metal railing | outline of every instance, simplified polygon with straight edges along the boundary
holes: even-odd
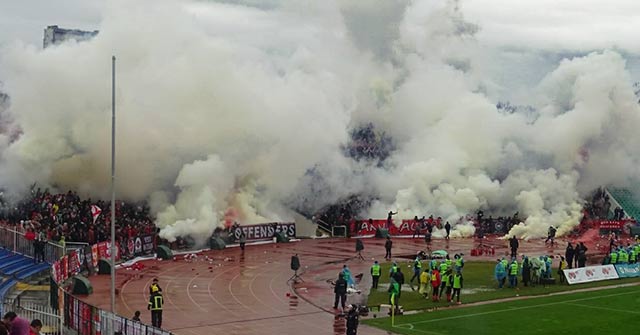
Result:
[[[320,219],[316,219],[315,222],[320,229],[332,234],[332,228],[330,224]]]
[[[28,320],[32,320],[37,319],[41,321],[43,325],[40,333],[47,334],[61,334],[61,329],[63,329],[63,318],[58,314],[58,310],[54,309],[49,306],[45,306],[28,302],[20,303],[19,299],[12,302],[4,303],[2,307],[3,311],[13,311],[21,317]]]
[[[9,228],[0,226],[0,246],[14,252],[29,257],[34,258],[35,254],[34,241],[28,240],[22,232]],[[58,260],[65,255],[65,247],[57,243],[49,241],[45,244],[44,255],[45,262],[52,263]]]

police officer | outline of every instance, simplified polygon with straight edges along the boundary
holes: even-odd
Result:
[[[335,283],[334,291],[335,295],[334,305],[334,309],[338,308],[339,301],[343,311],[345,308],[346,299],[347,291],[347,281],[343,278],[343,274],[341,272],[338,276],[338,278]]]
[[[154,327],[161,328],[162,322],[162,318],[163,298],[162,294],[157,286],[152,286],[152,293],[150,297],[149,302],[147,309],[151,311],[152,324]]]
[[[379,261],[375,261],[371,268],[370,272],[372,277],[372,289],[377,289],[378,287],[378,283],[380,276],[381,272],[381,268],[378,262]]]

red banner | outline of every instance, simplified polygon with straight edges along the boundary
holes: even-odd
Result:
[[[72,250],[69,254],[69,262],[68,266],[69,276],[74,276],[80,272],[80,268],[81,266],[79,253],[75,250]]]
[[[110,256],[110,251],[111,243],[107,241],[103,241],[98,243],[97,246],[98,255],[98,259],[101,258],[110,259],[111,255]],[[115,247],[116,252],[115,259],[116,261],[120,260],[120,255],[118,246],[116,243],[116,249]]]
[[[69,272],[68,271],[68,255],[67,257],[66,255],[62,257],[60,261],[60,273],[61,281],[67,280]]]
[[[415,234],[416,227],[419,227],[420,223],[419,221],[411,220],[402,220],[399,226],[393,224],[389,227],[387,227],[387,220],[372,220],[371,222],[368,220],[362,220],[360,221],[356,221],[356,230],[358,236],[373,235],[375,234],[377,229],[380,228],[389,229],[389,234],[397,236],[411,236]],[[420,230],[420,234],[425,232],[426,228]],[[394,223],[397,223],[397,220],[394,220]]]
[[[94,268],[98,266],[99,257],[98,250],[98,246],[95,244],[91,246],[92,254],[92,264]]]

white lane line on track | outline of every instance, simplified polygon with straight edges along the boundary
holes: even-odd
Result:
[[[242,274],[240,273],[238,273],[230,280],[228,286],[228,290],[232,297],[235,301],[246,309],[252,312],[257,314],[257,311],[250,307],[244,304],[238,299],[237,295],[233,293],[232,286],[233,282]]]
[[[636,294],[640,293],[640,289],[639,291],[625,292],[606,295],[601,295],[592,297],[568,300],[564,301],[534,305],[518,307],[508,308],[484,312],[468,314],[442,318],[419,321],[409,323],[399,324],[395,327],[403,327],[407,325],[412,325],[442,321],[472,317],[512,311],[519,310],[541,307],[550,306],[575,302],[592,300],[616,296],[627,295],[632,294]]]
[[[197,273],[187,284],[187,290],[186,288],[188,298],[189,298],[194,305],[195,305],[201,310],[205,312],[207,312],[209,311],[205,309],[199,304],[194,300],[190,292],[191,286],[191,285],[195,279],[196,280],[199,276]]]
[[[223,309],[237,317],[239,317],[239,315],[235,312],[230,309],[224,304],[220,303],[214,296],[213,292],[211,291],[211,287],[214,281],[220,276],[230,271],[238,268],[238,266],[234,265],[235,266],[231,266],[227,269],[218,273],[213,277],[211,279],[209,282],[207,290],[208,290],[209,297],[217,304],[223,308]]]

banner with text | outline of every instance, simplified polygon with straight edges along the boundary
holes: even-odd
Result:
[[[613,265],[601,265],[599,266],[591,266],[580,268],[571,269],[567,269],[563,270],[569,284],[574,284],[606,280],[615,279],[619,278],[617,271]]]
[[[616,264],[615,267],[619,277],[621,278],[640,277],[640,263],[635,263],[633,264]]]
[[[426,226],[422,227],[420,221],[410,220],[401,220],[399,226],[394,225],[399,221],[397,220],[393,220],[394,224],[387,226],[387,220],[379,219],[381,220],[364,220],[356,221],[356,235],[360,236],[375,235],[378,228],[388,229],[389,234],[395,236],[410,236],[415,234],[417,229],[418,234],[424,234],[427,230]]]
[[[246,240],[249,241],[271,239],[275,233],[279,233],[283,232],[286,237],[294,238],[296,235],[296,230],[295,223],[264,223],[266,224],[261,224],[240,226],[232,232],[232,233],[237,241],[241,236],[240,229],[244,232]]]

